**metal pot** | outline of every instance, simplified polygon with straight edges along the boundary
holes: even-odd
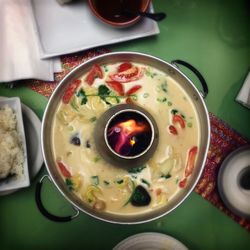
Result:
[[[117,52],[110,53],[96,57],[82,64],[73,70],[62,80],[53,93],[48,103],[43,116],[41,138],[43,155],[49,176],[44,176],[37,185],[36,192],[36,201],[39,209],[43,215],[52,220],[60,222],[69,221],[76,217],[81,211],[103,221],[122,224],[134,224],[148,222],[163,216],[171,212],[185,200],[192,191],[197,183],[200,177],[204,167],[209,145],[210,137],[210,126],[208,113],[203,98],[205,98],[208,92],[207,84],[201,74],[192,65],[180,60],[176,60],[169,63],[155,57],[145,54],[130,52]],[[196,163],[196,167],[189,179],[187,186],[178,193],[166,206],[148,213],[130,216],[114,215],[103,212],[96,211],[85,204],[73,193],[69,191],[59,173],[53,156],[51,139],[52,137],[52,120],[58,105],[67,86],[72,80],[77,78],[89,71],[93,64],[101,64],[114,63],[120,61],[128,61],[146,64],[156,68],[166,73],[176,80],[180,85],[192,99],[197,112],[201,131],[201,135],[200,148]],[[74,216],[60,217],[53,215],[46,210],[43,205],[41,199],[41,190],[44,177],[48,177],[56,186],[61,193],[73,206],[77,212]],[[191,80],[180,71],[177,66],[179,64],[185,66],[195,73],[202,85],[202,92],[199,92]]]

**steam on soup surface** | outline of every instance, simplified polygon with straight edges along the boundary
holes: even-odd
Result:
[[[187,181],[193,170],[199,148],[200,134],[197,115],[193,103],[183,89],[168,75],[150,66],[134,63],[125,62],[116,64],[94,65],[86,74],[72,82],[66,90],[56,112],[53,122],[53,149],[54,157],[61,175],[69,189],[85,202],[95,209],[117,214],[127,214],[144,213],[166,205],[178,192],[181,188],[185,188]],[[156,151],[147,164],[128,170],[110,165],[99,156],[94,143],[93,133],[96,122],[101,115],[111,107],[123,103],[133,103],[144,108],[154,117],[159,129],[159,143]]]

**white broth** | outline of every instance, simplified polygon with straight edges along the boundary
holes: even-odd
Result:
[[[55,161],[63,179],[70,190],[95,209],[104,211],[108,213],[126,215],[144,213],[166,205],[178,192],[181,188],[185,188],[186,184],[193,170],[199,149],[200,137],[200,131],[198,117],[191,99],[174,79],[162,72],[146,65],[126,62],[109,65],[94,65],[90,71],[70,84],[58,106],[53,122],[53,152]],[[144,165],[128,170],[114,166],[106,162],[99,156],[94,143],[93,133],[96,122],[101,115],[112,106],[131,102],[144,108],[154,117],[159,129],[159,144],[152,158]]]

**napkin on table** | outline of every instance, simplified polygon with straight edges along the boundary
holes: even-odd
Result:
[[[248,108],[250,108],[250,71],[249,71],[247,76],[244,82],[242,87],[239,92],[236,98],[236,102],[237,101],[243,105]]]
[[[54,72],[58,72],[61,71],[61,64],[59,58],[48,59],[44,60],[40,59],[40,56],[38,42],[38,37],[35,31],[32,8],[30,0],[0,0],[0,77],[0,82],[5,82],[23,79],[38,79],[48,81],[54,81]]]

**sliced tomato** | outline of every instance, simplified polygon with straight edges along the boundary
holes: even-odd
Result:
[[[120,64],[118,68],[118,72],[122,72],[127,70],[133,67],[133,65],[129,62],[125,62],[121,64]]]
[[[64,104],[68,104],[71,98],[78,87],[80,85],[81,81],[82,80],[76,79],[72,81],[68,86],[64,93],[62,100]]]
[[[176,128],[172,125],[171,125],[167,128],[169,128],[169,132],[174,135],[177,135],[178,133]]]
[[[85,80],[89,85],[92,85],[95,79],[98,78],[102,79],[104,75],[103,74],[101,67],[98,64],[94,64],[89,72],[86,77]]]
[[[116,81],[121,83],[125,83],[138,80],[143,76],[143,72],[137,67],[136,66],[132,66],[132,67],[125,71],[112,74],[109,75],[110,79],[114,81]]]
[[[66,167],[61,161],[57,161],[58,166],[61,172],[64,177],[69,178],[71,177],[71,174]]]
[[[126,94],[127,95],[131,95],[138,91],[141,87],[142,89],[142,86],[140,85],[136,85],[134,86],[127,91]]]
[[[185,188],[187,180],[187,178],[185,178],[179,182],[179,187],[181,188]]]
[[[131,100],[133,99],[129,97],[127,98],[126,99],[126,103],[129,104],[135,104],[133,100]]]
[[[186,163],[185,173],[185,177],[187,177],[191,175],[194,168],[195,160],[198,150],[198,148],[199,147],[195,146],[193,147],[189,150],[187,164]]]
[[[108,81],[107,84],[109,87],[116,91],[119,95],[123,96],[124,94],[124,88],[122,84],[118,82],[114,81]]]
[[[185,127],[185,120],[179,115],[175,114],[173,117],[173,122],[174,124],[179,123],[179,125],[182,126],[180,127],[184,129]]]

